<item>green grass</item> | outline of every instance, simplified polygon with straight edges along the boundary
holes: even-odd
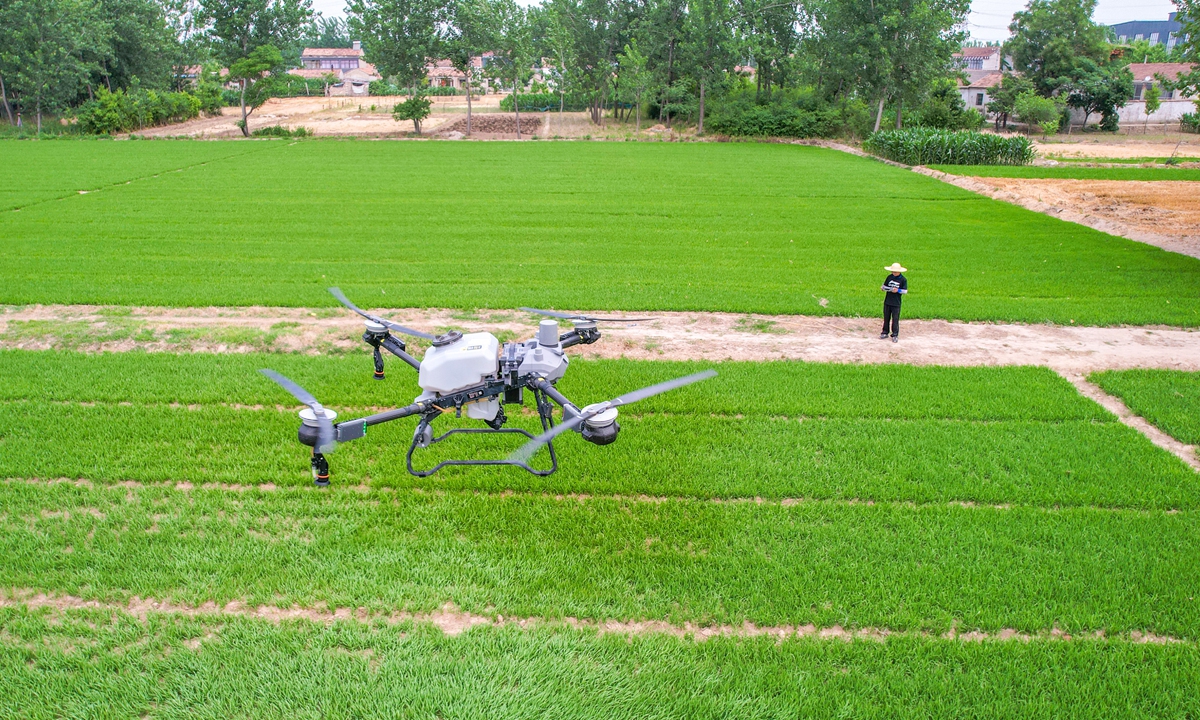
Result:
[[[0,160],[7,169],[0,177],[0,212],[56,199],[68,200],[82,192],[112,191],[119,185],[154,178],[158,175],[222,159],[239,157],[265,148],[261,145],[178,141],[146,142],[82,141],[24,141],[0,140]],[[71,211],[60,205],[53,205],[51,211],[70,215]]]
[[[961,629],[1124,633],[1137,630],[1195,640],[1200,632],[1200,514],[1119,510],[964,507],[946,504],[803,502],[797,504],[717,503],[701,500],[559,499],[536,495],[297,489],[231,491],[166,487],[87,487],[7,481],[0,484],[0,554],[0,587],[31,588],[123,603],[135,595],[195,604],[236,600],[260,604],[433,611],[449,601],[470,612],[522,617],[668,620],[672,622],[839,625],[943,632],[955,625]]]
[[[967,643],[925,638],[892,638],[885,642],[757,639],[690,641],[658,636],[628,638],[565,630],[476,629],[456,639],[408,622],[395,627],[291,622],[279,626],[240,618],[151,616],[144,620],[98,611],[75,611],[53,615],[2,608],[0,622],[0,715],[36,718],[91,717],[226,718],[230,717],[655,718],[899,717],[904,718],[1039,717],[1155,718],[1195,716],[1200,709],[1193,687],[1200,663],[1195,645],[1138,645],[1117,641]]]
[[[956,175],[988,177],[1054,179],[1143,181],[1200,181],[1200,169],[1183,169],[1166,167],[1158,168],[1059,167],[1027,166],[1021,167],[1001,166],[932,165],[933,169]]]
[[[413,478],[403,468],[414,420],[372,427],[367,438],[342,446],[332,458],[336,483],[380,486],[703,497],[834,498],[926,502],[962,501],[1015,504],[1157,508],[1200,508],[1200,486],[1193,471],[1090,401],[1050,370],[1034,368],[957,368],[779,363],[719,363],[717,379],[631,406],[623,412],[621,441],[600,449],[571,434],[558,442],[562,469],[547,479],[510,468],[449,468],[430,480]],[[306,450],[295,441],[294,401],[255,371],[269,365],[294,378],[347,418],[371,407],[404,405],[418,394],[411,374],[397,367],[385,384],[369,380],[369,357],[116,354],[90,356],[72,353],[11,351],[0,354],[0,372],[14,381],[0,389],[0,475],[11,477],[81,477],[103,482],[126,480],[308,485]],[[699,369],[703,364],[576,360],[560,388],[583,404]],[[418,467],[427,467],[451,453],[469,457],[503,457],[516,448],[519,438],[459,438],[417,455]],[[533,429],[536,418],[508,407],[514,425]]]
[[[243,154],[198,165],[171,143],[0,143],[0,162],[17,156],[14,187],[39,167],[104,164],[94,148],[135,147],[161,153],[162,165],[190,169],[0,215],[0,303],[332,306],[324,287],[337,283],[362,305],[510,308],[521,305],[638,310],[722,310],[736,313],[876,314],[883,266],[900,259],[911,271],[906,316],[1005,321],[1200,325],[1200,261],[1049,218],[876,162],[820,148],[761,144],[579,143],[297,142],[181,143],[181,147]]]
[[[1130,409],[1173,437],[1187,444],[1200,445],[1200,373],[1168,370],[1137,369],[1137,370],[1095,372],[1089,375],[1089,380],[1097,384],[1107,392],[1121,398]]]

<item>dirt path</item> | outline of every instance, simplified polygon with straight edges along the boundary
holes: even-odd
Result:
[[[721,313],[661,312],[653,322],[635,324],[607,323],[602,326],[604,336],[596,344],[575,348],[572,352],[592,357],[668,360],[766,360],[787,359],[828,362],[964,365],[1042,365],[1077,374],[1103,369],[1152,368],[1200,370],[1200,331],[1161,327],[1088,327],[950,322],[939,320],[906,320],[899,344],[879,340],[876,318],[744,315]],[[45,349],[243,352],[266,350],[317,354],[360,349],[362,322],[348,311],[329,308],[107,308],[96,306],[0,306],[0,348]],[[425,330],[458,329],[492,332],[503,338],[522,339],[533,336],[539,318],[527,312],[500,310],[393,309],[376,311],[406,325]]]
[[[899,631],[886,628],[846,628],[842,626],[818,627],[811,624],[796,626],[757,626],[747,621],[740,625],[701,626],[689,622],[679,625],[657,620],[629,621],[580,619],[572,617],[549,619],[530,617],[483,616],[460,610],[450,602],[431,613],[371,613],[365,608],[348,608],[253,606],[236,600],[222,605],[210,601],[197,606],[134,596],[126,604],[108,603],[67,595],[49,594],[28,589],[17,589],[0,596],[0,607],[22,607],[60,612],[87,609],[123,612],[143,620],[151,614],[171,614],[192,617],[247,617],[277,623],[293,620],[304,620],[328,625],[340,621],[374,622],[381,619],[389,623],[409,621],[434,625],[447,635],[456,636],[477,626],[514,626],[523,629],[558,627],[593,630],[601,634],[635,635],[664,634],[701,642],[714,637],[774,637],[778,639],[811,637],[828,640],[847,641],[862,639],[884,642],[890,637],[934,637],[931,633],[919,631]],[[1149,644],[1195,644],[1178,638],[1137,631],[1110,637],[1101,631],[1074,636],[1054,628],[1034,634],[1006,628],[993,633],[977,631],[959,632],[956,624],[951,630],[936,637],[952,641],[976,642],[988,640],[1015,641],[1049,640],[1062,641],[1078,640],[1102,642],[1110,639]],[[219,628],[205,636],[184,642],[193,650],[220,633]]]

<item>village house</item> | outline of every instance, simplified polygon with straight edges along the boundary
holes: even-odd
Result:
[[[327,94],[331,96],[368,96],[370,82],[382,79],[373,65],[362,60],[363,53],[360,41],[354,41],[351,48],[304,48],[301,54],[301,68],[289,70],[290,74],[303,78],[318,79],[331,75],[333,81],[327,89]]]
[[[1003,77],[1002,70],[1011,66],[1011,58],[1003,57],[1001,46],[983,46],[981,47],[964,47],[961,52],[953,54],[957,65],[967,76],[967,82],[959,81],[959,91],[966,106],[974,109],[987,116],[986,106],[992,99],[991,94],[994,88],[1000,85]]]
[[[1192,99],[1183,97],[1176,91],[1162,89],[1162,78],[1173,81],[1183,74],[1190,72],[1194,68],[1186,63],[1131,63],[1128,67],[1134,78],[1134,96],[1119,112],[1119,122],[1133,124],[1147,123],[1154,125],[1177,123],[1183,114],[1196,112],[1196,104]],[[1160,99],[1160,108],[1148,118],[1145,113],[1145,98],[1152,88],[1156,89]]]

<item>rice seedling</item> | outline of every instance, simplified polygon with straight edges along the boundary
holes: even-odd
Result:
[[[173,718],[217,717],[400,716],[424,717],[699,718],[813,716],[1028,717],[1033,709],[1048,716],[1112,718],[1185,717],[1200,710],[1193,687],[1200,657],[1194,644],[1135,644],[1120,640],[965,642],[935,638],[889,637],[887,641],[753,638],[694,641],[658,635],[628,637],[561,628],[477,628],[453,639],[421,624],[375,625],[354,623],[270,622],[231,617],[150,614],[145,620],[109,611],[34,612],[0,607],[0,715],[33,717],[110,715]]]
[[[324,288],[337,283],[360,303],[379,306],[434,306],[483,310],[533,306],[634,310],[719,310],[743,314],[790,313],[875,315],[881,268],[899,256],[913,272],[905,316],[1004,321],[1200,325],[1200,261],[1016,208],[922,176],[831,150],[786,145],[638,143],[386,143],[262,141],[182,144],[256,151],[98,192],[0,214],[0,302],[194,306],[231,305],[334,306]],[[41,155],[17,166],[15,184],[33,162],[92,165],[99,143],[41,143]],[[348,199],[301,179],[329,177],[348,168],[355,174],[355,193]],[[487,193],[457,179],[486,176]],[[543,283],[570,267],[571,283]],[[172,157],[171,142],[144,144]],[[235,210],[252,200],[254,212]]]
[[[1169,370],[1137,369],[1133,370],[1094,372],[1087,378],[1109,393],[1120,397],[1130,409],[1173,437],[1187,444],[1200,445],[1200,373]]]
[[[1109,510],[812,501],[786,505],[692,500],[580,499],[549,496],[296,489],[265,491],[162,487],[99,487],[7,481],[0,483],[0,553],[0,587],[29,588],[121,603],[136,595],[196,605],[206,602],[341,607],[430,612],[449,601],[470,612],[518,617],[667,620],[674,623],[845,626],[942,633],[950,628],[1044,632],[1055,626],[1068,633],[1142,631],[1194,640],[1200,632],[1200,607],[1193,598],[1200,579],[1200,514]]]

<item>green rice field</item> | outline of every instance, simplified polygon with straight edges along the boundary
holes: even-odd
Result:
[[[412,421],[384,425],[333,453],[335,488],[312,489],[290,399],[254,371],[267,364],[291,375],[340,412],[406,402],[417,390],[404,373],[373,383],[366,356],[102,354],[9,351],[0,353],[0,371],[13,381],[0,390],[0,444],[5,481],[0,484],[0,586],[112,604],[88,610],[7,609],[0,616],[0,665],[9,698],[34,698],[46,714],[84,707],[98,691],[68,644],[124,679],[105,688],[136,710],[152,702],[169,717],[194,695],[207,713],[271,714],[236,691],[244,683],[265,683],[277,704],[321,694],[326,708],[352,714],[370,695],[380,708],[396,706],[399,689],[368,690],[388,678],[431,677],[411,706],[465,717],[481,706],[519,717],[527,707],[559,708],[569,695],[549,692],[575,662],[592,678],[630,677],[571,704],[579,716],[629,711],[683,683],[692,701],[664,704],[663,713],[719,717],[734,697],[762,707],[765,718],[794,707],[824,708],[864,682],[897,693],[922,692],[933,683],[989,682],[1064,666],[1065,677],[1029,691],[1054,714],[1081,705],[1062,683],[1072,676],[1135,715],[1188,711],[1191,695],[1157,696],[1149,688],[1185,683],[1199,660],[1200,610],[1193,593],[1200,580],[1200,490],[1195,473],[1044,369],[719,363],[717,379],[625,409],[621,443],[598,449],[571,435],[558,444],[564,469],[547,479],[509,470],[454,469],[416,481],[401,466]],[[197,606],[207,602],[430,612],[449,602],[467,612],[548,622],[537,631],[488,626],[451,639],[409,625],[287,623],[218,617],[128,616],[116,609],[137,596]],[[566,617],[698,624],[880,628],[903,635],[894,640],[691,640],[649,635],[628,642],[553,625]],[[577,361],[561,389],[584,401],[699,368],[695,363]],[[918,706],[948,716],[980,707],[1017,715],[1020,702],[1008,690]],[[496,687],[459,697],[488,670],[547,690],[508,710]],[[961,632],[1067,633],[1082,639],[966,642],[939,637],[951,629]],[[329,671],[358,678],[333,689],[307,675],[327,657]],[[895,707],[877,687],[847,707]],[[1132,644],[1133,632],[1181,639],[1168,646]],[[471,452],[506,453],[512,447],[487,443]],[[855,681],[819,680],[844,667]],[[61,678],[51,697],[37,691],[50,677]],[[136,680],[150,675],[171,678],[164,687]],[[1109,667],[1101,677],[1088,672],[1089,661]],[[711,669],[676,680],[692,664]],[[157,648],[126,656],[118,647]]]
[[[105,304],[91,320],[41,315],[3,323],[0,352],[0,717],[797,718],[1186,718],[1200,716],[1200,474],[1046,368],[573,358],[559,389],[581,405],[711,367],[716,378],[621,408],[619,442],[598,448],[570,432],[555,442],[560,470],[543,478],[510,467],[447,468],[429,479],[410,476],[404,465],[416,418],[380,425],[331,453],[332,487],[314,487],[293,398],[257,372],[269,366],[302,384],[343,420],[410,403],[419,393],[415,373],[390,360],[386,382],[372,381],[369,348],[275,348],[286,326],[147,329],[130,307],[297,306],[331,318],[335,283],[365,307],[513,308],[522,305],[619,310],[876,315],[883,266],[898,260],[910,269],[906,317],[1095,324],[1200,325],[1200,261],[1042,216],[870,160],[815,147],[744,143],[281,141],[0,141],[0,304]],[[1095,372],[1088,378],[1185,443],[1200,438],[1197,374],[1159,371]],[[413,455],[419,469],[452,457],[505,458],[521,436],[459,436]],[[541,429],[530,397],[507,407],[510,427]],[[135,347],[162,339],[172,352],[83,352],[99,342]],[[194,340],[257,352],[186,352]],[[475,426],[448,413],[434,427]],[[53,337],[64,350],[30,350]]]
[[[955,175],[989,177],[1044,179],[1113,180],[1120,181],[1200,181],[1200,169],[1163,167],[1154,168],[1134,167],[1070,167],[1020,166],[987,166],[933,165],[933,169]]]
[[[482,143],[331,141],[195,142],[7,142],[0,143],[0,160],[6,168],[0,191],[10,209],[0,212],[0,302],[192,306],[231,305],[330,306],[324,287],[337,283],[352,296],[391,306],[510,307],[521,305],[607,309],[873,315],[878,309],[882,267],[899,259],[910,269],[906,317],[1095,324],[1200,325],[1200,261],[1026,211],[885,164],[821,148],[749,143]],[[135,151],[114,163],[112,147]]]
[[[1130,409],[1173,437],[1187,444],[1200,445],[1200,373],[1166,370],[1139,369],[1122,371],[1105,371],[1090,374],[1089,379],[1111,394],[1120,397]]]

